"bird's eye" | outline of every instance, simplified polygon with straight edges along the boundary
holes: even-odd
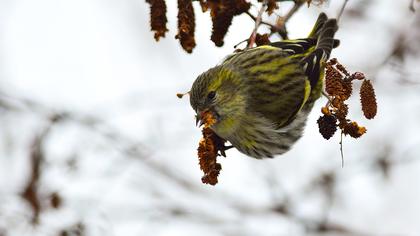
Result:
[[[208,99],[210,100],[215,98],[216,92],[214,91],[210,91],[207,96]]]

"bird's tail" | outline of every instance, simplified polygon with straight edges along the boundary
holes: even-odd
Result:
[[[312,30],[308,36],[308,38],[315,39],[319,43],[320,40],[318,39],[323,38],[324,38],[325,35],[322,38],[321,36],[325,27],[329,27],[329,26],[324,24],[328,21],[335,21],[335,19],[328,19],[327,15],[324,13],[320,13],[316,22]],[[333,39],[333,48],[335,48],[339,46],[340,41],[336,39]],[[335,24],[335,29],[334,34],[337,29],[338,28],[336,22]],[[331,23],[332,22],[328,23],[331,24]]]
[[[309,35],[309,39],[310,38],[316,39],[316,45],[312,52],[303,58],[301,62],[303,67],[305,68],[305,73],[308,77],[310,82],[311,87],[316,86],[318,82],[321,75],[321,71],[323,63],[328,60],[329,57],[333,48],[339,46],[339,40],[334,39],[334,35],[338,28],[336,19],[328,19],[325,13],[321,13],[318,18],[313,29]]]
[[[314,26],[312,30],[308,36],[308,38],[317,38],[320,32],[323,27],[323,26],[328,19],[327,15],[324,13],[320,13],[317,20],[314,25]]]
[[[334,39],[335,32],[336,32],[338,28],[336,19],[328,19],[324,24],[320,30],[317,38],[317,42],[316,49],[314,50],[321,49],[322,49],[325,54],[327,55],[327,60],[334,46],[334,42],[338,42],[340,41]]]

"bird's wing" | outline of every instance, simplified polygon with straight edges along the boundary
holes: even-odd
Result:
[[[271,46],[282,49],[282,50],[287,52],[291,55],[302,54],[304,54],[312,50],[316,46],[317,40],[313,38],[301,38],[303,39],[285,40],[271,43],[270,46]]]
[[[274,123],[274,125],[280,128],[285,126],[292,120],[302,107],[309,96],[311,89],[303,68],[298,58],[291,57],[288,52],[278,48],[269,46],[262,46],[242,52],[224,62],[224,66],[228,67],[240,74],[246,85],[247,91],[247,105],[248,112],[255,112]]]
[[[239,73],[247,86],[247,95],[249,112],[257,112],[273,122],[278,127],[284,127],[292,121],[308,100],[309,96],[312,96],[309,100],[311,104],[319,97],[321,93],[324,64],[329,57],[332,49],[339,45],[339,41],[333,38],[338,27],[335,19],[330,19],[322,12],[318,18],[310,34],[307,39],[286,40],[268,45],[246,50],[230,56],[221,64]]]

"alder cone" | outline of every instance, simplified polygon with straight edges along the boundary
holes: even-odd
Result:
[[[334,116],[330,115],[326,115],[319,117],[319,118],[317,122],[319,127],[319,131],[324,138],[328,140],[329,139],[334,135],[337,129],[337,128],[336,124],[337,120]]]
[[[377,105],[375,93],[374,89],[370,81],[371,80],[364,80],[361,87],[360,92],[360,97],[362,108],[364,115],[367,119],[372,119],[376,116],[377,110]]]
[[[358,125],[356,122],[351,122],[349,123],[348,123],[344,126],[343,133],[349,135],[354,138],[358,138],[361,137],[365,132],[366,134],[366,128]]]

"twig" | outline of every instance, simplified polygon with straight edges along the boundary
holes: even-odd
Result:
[[[297,0],[299,1],[295,1],[295,3],[291,9],[289,11],[284,17],[281,17],[283,22],[283,25],[295,14],[306,1],[307,0]]]
[[[248,11],[244,13],[246,14],[253,20],[254,20],[255,23],[257,19],[257,18]],[[272,28],[272,27],[276,27],[274,25],[265,21],[261,20],[260,23],[261,24],[266,25]]]
[[[21,196],[30,206],[32,210],[32,214],[31,223],[35,225],[39,223],[39,217],[42,211],[42,207],[41,200],[39,196],[39,181],[41,173],[41,165],[44,160],[44,152],[43,148],[44,142],[51,129],[53,124],[54,124],[55,120],[50,119],[50,123],[47,127],[42,130],[40,134],[36,135],[34,139],[31,147],[30,156],[30,164],[31,168],[30,171],[31,173],[27,184],[21,194]]]
[[[276,21],[276,25],[272,28],[276,31],[271,33],[270,36],[276,32],[280,34],[280,36],[284,39],[288,39],[288,34],[285,25],[288,20],[295,14],[306,1],[302,0],[298,0],[297,2],[296,0],[292,8],[287,12],[285,16],[278,16],[277,20]]]
[[[59,121],[64,122],[72,122],[90,130],[110,141],[117,150],[125,155],[141,160],[141,163],[148,167],[156,173],[165,177],[185,189],[192,191],[201,191],[185,178],[178,176],[175,171],[164,165],[161,165],[157,162],[148,158],[151,151],[146,147],[132,140],[106,124],[106,123],[93,115],[88,115],[64,111],[55,111],[39,103],[27,99],[11,97],[0,91],[0,105],[5,104],[5,107],[10,107],[14,110],[30,111],[36,113],[42,117],[46,117],[50,119],[50,124],[40,135],[35,138],[31,154],[31,158],[38,162],[41,157],[43,140],[45,139],[53,125]],[[37,187],[38,177],[38,170],[33,169],[31,178],[22,195],[25,200],[29,201],[36,200],[28,198],[38,195],[29,195],[37,192],[29,188]],[[35,214],[38,207],[34,201],[30,202]],[[38,220],[36,213],[32,221],[36,224]],[[37,163],[32,165],[36,168]],[[13,104],[12,101],[18,104]]]
[[[413,12],[415,12],[415,9],[414,4],[415,0],[411,0],[409,7],[409,9]]]
[[[256,38],[257,31],[259,27],[261,24],[262,19],[262,15],[267,5],[268,1],[269,0],[264,0],[264,1],[261,7],[255,20],[255,26],[253,31],[248,41],[247,47],[245,48],[250,48],[254,45]]]
[[[235,49],[241,44],[246,42],[250,39],[246,39],[241,41],[235,45],[234,46]]]
[[[347,4],[349,0],[344,0],[344,1],[340,10],[338,14],[336,20],[337,18],[337,23],[339,22],[342,15]]]
[[[327,98],[329,103],[332,103],[332,100],[330,96],[324,91],[321,92],[323,96]]]

